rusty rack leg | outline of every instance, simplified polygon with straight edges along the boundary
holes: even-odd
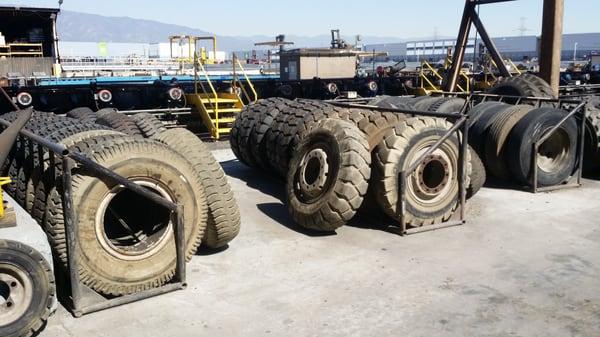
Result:
[[[559,123],[555,126],[541,138],[532,145],[532,168],[531,189],[530,191],[534,193],[547,192],[569,188],[576,188],[582,186],[583,162],[585,135],[585,122],[586,116],[584,108],[586,104],[584,103],[580,103],[559,121]],[[577,159],[576,164],[576,183],[571,182],[572,178],[564,184],[553,186],[539,187],[538,180],[539,169],[537,166],[537,153],[541,145],[547,140],[570,118],[574,116],[579,113],[581,117],[581,121],[578,125],[578,136],[576,150]]]
[[[466,185],[464,181],[466,177],[466,163],[468,147],[468,126],[466,114],[461,116],[454,122],[453,126],[408,168],[400,173],[400,177],[401,181],[399,203],[396,207],[400,213],[401,229],[400,235],[404,236],[414,234],[462,225],[466,223]],[[408,229],[406,227],[406,223],[404,219],[406,200],[406,182],[408,177],[413,174],[420,164],[446,141],[456,132],[459,140],[459,166],[458,175],[459,184],[458,199],[460,210],[460,220],[449,221],[438,224]],[[460,132],[461,128],[467,131],[465,135],[461,137]],[[453,118],[457,117],[457,114],[454,114]]]
[[[187,286],[186,281],[184,220],[183,215],[183,206],[174,204],[150,192],[126,179],[79,154],[63,153],[63,203],[65,227],[67,240],[68,271],[71,286],[72,306],[72,312],[75,317],[80,317],[86,314],[138,301],[170,292],[183,289]],[[132,294],[109,299],[104,297],[82,284],[78,270],[79,260],[77,249],[78,245],[75,234],[77,227],[75,211],[73,207],[72,196],[72,171],[76,161],[80,164],[103,176],[113,179],[127,188],[166,207],[171,211],[172,217],[175,221],[176,273],[174,280],[170,283],[160,287]]]

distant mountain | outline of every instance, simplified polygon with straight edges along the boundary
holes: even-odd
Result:
[[[58,21],[58,31],[60,39],[64,41],[97,42],[103,41],[108,42],[143,43],[168,42],[168,35],[212,35],[212,33],[198,29],[150,20],[136,19],[128,17],[110,17],[86,13],[67,11],[61,11]],[[256,36],[218,36],[218,49],[226,51],[235,51],[255,49],[254,43],[274,40],[273,36],[254,35]],[[294,47],[329,47],[331,36],[326,34],[311,37],[305,36],[287,35],[285,40],[295,42]],[[402,42],[406,40],[395,37],[362,36],[362,44]],[[354,43],[354,36],[345,37],[348,43]]]

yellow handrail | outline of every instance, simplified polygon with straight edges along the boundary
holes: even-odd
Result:
[[[443,78],[436,69],[431,66],[427,61],[423,60],[421,65],[425,65],[438,79],[443,80]],[[421,67],[421,77],[429,84],[431,88],[435,88],[431,91],[439,92],[443,91],[440,89],[434,89],[438,87],[436,86],[424,75],[423,71],[423,67]],[[467,90],[463,89],[460,85],[457,85],[457,88],[463,92],[469,92],[469,79],[467,75],[463,72],[461,71],[460,75],[464,77],[466,80],[467,86]],[[424,90],[423,86],[422,87]]]
[[[235,63],[240,68],[245,79],[252,92],[253,96],[253,101],[252,99],[251,101],[249,96],[245,91],[245,89],[242,85],[241,87],[245,94],[247,99],[251,102],[256,102],[258,99],[258,95],[253,84],[252,83],[245,70],[241,63],[235,54],[233,54],[234,64],[234,70],[235,68]]]
[[[195,67],[195,71],[199,68],[202,72],[203,76],[205,77],[208,84],[211,90],[212,95],[214,98],[214,103],[210,96],[207,95],[207,100],[208,98],[209,103],[213,109],[215,116],[214,120],[217,131],[219,127],[219,110],[218,103],[219,105],[218,95],[212,82],[206,70],[198,58],[197,53],[194,53],[194,57],[197,68]],[[208,94],[205,89],[201,81],[197,80],[195,87],[196,95],[197,93],[197,84],[200,83],[202,89],[205,94]],[[205,105],[204,104],[200,98],[201,105]],[[195,75],[197,78],[197,71]]]

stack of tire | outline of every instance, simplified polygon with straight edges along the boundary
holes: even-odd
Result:
[[[532,145],[539,140],[566,115],[566,111],[543,105],[540,109],[525,103],[516,105],[517,99],[505,99],[503,103],[492,101],[479,104],[469,111],[469,137],[474,175],[483,183],[488,174],[499,179],[527,186],[531,184],[532,170]],[[566,181],[573,173],[577,157],[577,118],[571,118],[549,139],[541,146],[538,155],[538,186],[554,186]],[[398,97],[382,96],[372,100],[369,104],[383,107],[445,113],[460,110],[465,100],[449,97],[443,98],[427,96],[415,97]],[[488,93],[506,96],[553,98],[551,87],[539,77],[529,74],[502,79]],[[593,113],[587,115],[588,132],[586,139],[586,148],[598,149],[598,122],[592,120]]]
[[[103,116],[96,118],[96,122],[35,111],[25,127],[29,131],[84,155],[99,164],[136,183],[168,200],[182,205],[184,210],[185,253],[188,262],[201,244],[217,247],[223,246],[239,232],[239,212],[221,169],[202,142],[184,131],[156,130],[150,139],[141,136],[145,131],[133,128],[130,117],[120,115],[118,124],[130,135],[102,124]],[[176,257],[172,214],[168,210],[106,178],[102,177],[82,166],[76,166],[72,171],[72,197],[77,248],[75,252],[79,259],[79,273],[84,284],[100,293],[113,296],[129,294],[163,285],[174,276]],[[59,157],[21,136],[17,141],[2,169],[2,174],[10,176],[13,182],[5,189],[42,227],[46,233],[59,266],[67,268],[67,249],[63,207],[62,165]],[[20,112],[16,111],[0,116],[7,121],[13,121]],[[180,151],[183,140],[194,150]]]
[[[440,118],[416,117],[406,114],[389,113],[359,108],[343,108],[319,101],[305,100],[293,101],[281,98],[270,98],[248,105],[237,118],[230,135],[231,148],[238,159],[249,166],[282,178],[286,181],[286,199],[289,212],[296,223],[305,228],[321,231],[333,231],[350,221],[360,209],[380,214],[379,209],[398,222],[401,218],[397,208],[399,184],[398,173],[409,166],[452,126]],[[458,180],[459,154],[458,138],[454,135],[429,157],[407,181],[407,205],[404,215],[405,224],[417,227],[441,222],[449,219],[457,207],[459,186]],[[468,184],[471,174],[471,163],[468,159],[466,180]]]
[[[503,100],[508,103],[488,102],[476,105],[470,112],[470,126],[469,143],[482,158],[489,174],[499,179],[516,183],[525,186],[531,186],[533,172],[532,161],[533,144],[537,142],[564,118],[567,112],[554,107],[550,104],[542,104],[540,108],[524,103],[515,106],[516,101]],[[568,120],[545,142],[540,147],[537,154],[538,186],[552,186],[560,184],[568,180],[574,172],[577,161],[578,127],[577,117],[573,117]],[[488,93],[509,96],[553,98],[552,88],[542,79],[529,73],[500,80]]]

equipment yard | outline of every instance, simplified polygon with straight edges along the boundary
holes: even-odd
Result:
[[[186,290],[74,319],[62,306],[40,336],[290,336],[591,336],[600,331],[600,268],[596,262],[600,259],[600,181],[585,179],[583,188],[536,194],[501,187],[484,188],[468,204],[467,223],[463,226],[402,237],[394,233],[370,227],[364,219],[355,219],[351,225],[342,227],[333,235],[313,235],[294,224],[281,200],[284,192],[282,185],[239,163],[227,149],[213,152],[225,169],[243,215],[240,235],[230,247],[217,253],[204,249],[188,263],[188,286]]]
[[[442,24],[436,13],[459,23],[455,43],[443,36],[453,27],[434,28],[434,41],[385,44],[382,51],[366,48],[358,34],[353,44],[334,27],[329,46],[289,40],[281,33],[273,41],[249,42],[264,35],[229,37],[181,26],[127,17],[128,1],[119,5],[118,18],[72,11],[71,1],[61,15],[63,0],[55,7],[0,6],[0,337],[40,337],[316,336],[531,337],[598,336],[600,331],[600,38],[600,33],[563,34],[574,28],[573,7],[564,1],[462,0],[436,3],[427,20]],[[95,37],[117,30],[115,37],[140,42],[123,57],[109,55],[106,41],[97,45],[100,56],[61,54],[61,34],[83,37],[73,43],[90,46],[83,28]],[[317,28],[318,14],[335,14],[326,20],[347,29],[359,25],[366,33],[382,20],[344,22],[352,5],[313,9],[307,0],[289,21],[312,19],[297,29]],[[513,13],[542,13],[539,35],[526,36],[525,16],[521,20],[519,41],[538,46],[535,52],[499,37],[497,22]],[[377,29],[391,36],[364,36],[369,41],[405,38],[414,27],[406,20],[401,30]],[[189,11],[162,15],[183,24],[183,14],[200,12],[185,4]],[[265,11],[271,28],[286,29]],[[289,5],[267,6],[266,11],[289,11]],[[244,35],[258,29],[257,20],[245,25]],[[402,7],[418,10],[426,5],[407,2]],[[400,51],[407,59],[392,59]],[[168,7],[182,7],[174,0]]]

